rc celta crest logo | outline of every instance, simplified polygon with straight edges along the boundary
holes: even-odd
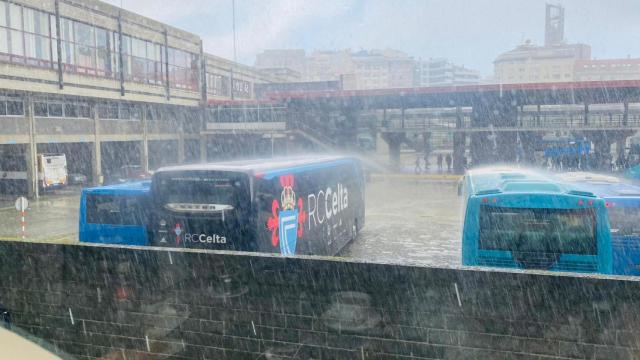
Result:
[[[297,240],[303,236],[304,224],[307,218],[307,214],[303,209],[304,202],[302,198],[297,198],[294,189],[294,184],[295,180],[293,175],[284,175],[279,178],[280,184],[283,189],[281,193],[280,204],[276,198],[272,203],[272,214],[267,223],[267,227],[272,233],[271,240],[273,247],[279,246],[281,254],[286,255],[294,255],[296,250]]]

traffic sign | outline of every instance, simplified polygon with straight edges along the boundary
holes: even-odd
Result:
[[[28,207],[28,202],[27,198],[24,197],[20,197],[16,200],[15,205],[16,210],[21,212],[26,211],[26,210]]]

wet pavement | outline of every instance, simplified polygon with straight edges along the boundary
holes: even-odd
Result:
[[[338,255],[365,261],[438,265],[454,265],[460,263],[460,228],[461,204],[454,181],[441,181],[430,178],[411,175],[398,175],[394,176],[376,176],[367,184],[366,215],[366,224],[356,241],[349,244]],[[43,196],[37,201],[31,201],[27,213],[27,236],[25,241],[60,243],[77,243],[78,230],[79,188],[67,188]],[[0,202],[0,240],[21,240],[20,215],[14,208],[14,200]]]
[[[31,241],[57,243],[72,243],[77,242],[78,232],[79,188],[71,187],[61,190],[56,190],[43,195],[37,200],[30,200],[26,215],[26,237],[24,241]],[[0,204],[0,240],[22,240],[21,223],[20,213],[14,207],[15,200],[4,199]]]
[[[340,256],[375,262],[406,263],[437,265],[459,265],[461,256],[461,200],[457,195],[456,181],[437,181],[409,177],[403,178],[395,177],[375,178],[367,186],[366,224],[356,240],[345,247]]]

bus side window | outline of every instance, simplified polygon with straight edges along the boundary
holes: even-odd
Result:
[[[276,183],[279,187],[279,185],[276,179],[269,180],[260,180],[258,183],[259,185],[256,191],[256,199],[257,207],[258,211],[271,212],[272,203],[274,199],[274,196],[278,195],[277,198],[278,202],[280,201],[279,196],[280,192],[276,187]]]
[[[143,213],[144,209],[142,207],[139,199],[135,198],[131,199],[123,198],[119,200],[120,210],[120,223],[124,225],[140,225],[145,223],[143,219]]]

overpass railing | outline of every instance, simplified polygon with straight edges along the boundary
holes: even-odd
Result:
[[[470,117],[465,116],[456,127],[456,119],[451,117],[420,117],[379,119],[377,123],[378,129],[382,131],[412,131],[416,132],[429,131],[496,131],[531,130],[589,130],[593,129],[608,130],[640,129],[640,114],[629,114],[625,120],[624,114],[598,113],[589,114],[585,119],[584,113],[563,115],[553,114],[521,113],[508,124],[493,124],[493,126],[485,125],[490,121],[473,123]],[[484,123],[482,126],[477,123]]]

